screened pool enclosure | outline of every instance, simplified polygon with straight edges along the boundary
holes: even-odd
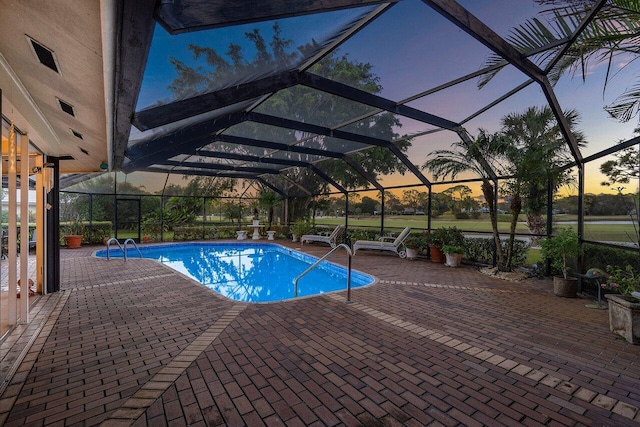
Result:
[[[553,142],[556,146],[543,171],[528,170],[528,181],[537,181],[536,207],[523,195],[521,215],[535,210],[543,222],[537,229],[517,229],[516,235],[539,237],[550,235],[562,215],[568,216],[584,242],[638,252],[637,171],[626,182],[611,180],[601,165],[630,152],[638,164],[637,105],[627,90],[637,79],[636,71],[638,12],[615,1],[546,2],[411,0],[394,2],[337,0],[315,4],[200,2],[186,0],[179,2],[118,2],[117,24],[122,36],[117,39],[115,102],[111,170],[127,172],[127,177],[110,175],[113,190],[121,181],[144,186],[143,194],[123,195],[111,190],[98,193],[85,183],[70,188],[74,197],[111,199],[112,211],[99,220],[90,202],[82,213],[86,222],[108,221],[113,233],[128,220],[136,238],[142,239],[152,211],[159,208],[157,241],[172,239],[173,224],[165,225],[167,199],[187,194],[165,194],[168,186],[187,187],[181,176],[233,183],[213,194],[195,194],[194,215],[185,226],[200,228],[193,238],[213,237],[207,223],[215,216],[230,227],[239,227],[257,209],[264,219],[267,210],[256,201],[266,192],[275,194],[276,224],[286,227],[300,219],[317,216],[339,218],[350,228],[371,228],[381,235],[402,229],[393,214],[420,214],[413,227],[428,230],[440,225],[435,221],[437,196],[458,185],[470,188],[459,198],[474,197],[479,204],[453,211],[510,213],[519,172],[505,158],[481,151],[474,159],[479,167],[447,173],[423,165],[446,149],[451,157],[468,155],[484,135],[509,136],[524,157],[533,154],[525,149]],[[601,194],[617,195],[629,207],[593,215],[593,198]],[[615,215],[623,229],[615,236],[606,236],[592,220]],[[526,113],[536,114],[543,130],[513,124],[514,116],[524,122]],[[422,198],[411,206],[393,200],[415,190]],[[374,213],[356,210],[363,197],[377,201]],[[605,30],[616,32],[618,45],[597,38]],[[490,234],[462,221],[454,224],[465,231]],[[367,225],[353,222],[368,213],[372,215]],[[61,211],[61,222],[72,219]]]

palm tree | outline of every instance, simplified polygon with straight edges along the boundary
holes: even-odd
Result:
[[[454,180],[459,174],[472,173],[481,177],[482,182],[481,189],[489,208],[494,240],[496,249],[498,265],[502,268],[504,264],[504,258],[498,229],[497,214],[495,207],[495,196],[490,167],[495,171],[500,164],[499,159],[503,156],[505,147],[502,139],[497,135],[489,134],[485,129],[479,129],[479,135],[469,143],[461,141],[456,142],[452,144],[452,150],[437,150],[432,152],[422,168],[430,171],[436,179],[449,177]]]
[[[509,177],[505,186],[506,191],[511,197],[511,204],[510,208],[512,217],[506,267],[511,266],[515,229],[519,215],[524,207],[527,217],[527,224],[532,234],[537,235],[544,233],[545,227],[543,216],[547,206],[548,183],[552,183],[551,191],[555,191],[572,180],[568,170],[561,170],[561,167],[573,161],[570,152],[551,109],[547,106],[542,108],[531,107],[521,113],[511,113],[502,118],[502,128],[501,133],[506,149],[504,153],[507,160]],[[564,114],[579,145],[585,146],[585,139],[583,133],[575,129],[580,117],[575,110],[569,110]]]
[[[564,72],[581,75],[584,81],[590,65],[596,63],[607,63],[607,72],[604,86],[605,90],[613,68],[615,58],[622,56],[621,60],[626,66],[640,58],[640,45],[638,36],[640,32],[640,3],[636,0],[610,0],[605,3],[591,22],[557,62],[553,63],[557,54],[564,45],[560,41],[570,39],[575,28],[578,28],[581,22],[596,2],[589,0],[536,0],[541,4],[549,4],[550,8],[542,12],[542,19],[534,18],[513,29],[507,40],[521,52],[525,53],[533,50],[544,49],[549,46],[556,47],[544,50],[538,57],[538,64],[543,68],[548,68],[547,74],[551,82],[556,82]],[[636,75],[637,81],[616,98],[612,105],[604,107],[611,115],[622,121],[627,121],[638,114],[640,107],[640,76]],[[494,70],[480,78],[479,87],[485,86],[499,70]],[[487,66],[505,62],[500,56],[494,55],[487,60]]]
[[[279,196],[274,192],[266,189],[262,189],[259,194],[258,199],[259,204],[262,208],[267,209],[268,215],[268,225],[267,230],[271,230],[273,220],[274,212],[274,207],[280,200]]]

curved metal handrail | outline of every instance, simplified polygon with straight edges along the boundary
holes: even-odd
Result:
[[[107,260],[110,260],[110,255],[109,248],[111,243],[114,242],[115,242],[121,251],[122,252],[124,253],[123,249],[121,245],[118,240],[114,237],[112,237],[107,241],[106,246],[107,256]],[[126,259],[126,253],[125,255],[125,261]]]
[[[350,302],[351,286],[351,259],[353,255],[350,247],[346,244],[342,243],[331,249],[329,252],[319,259],[302,273],[294,279],[294,297],[298,297],[298,283],[301,278],[307,274],[341,247],[345,249],[349,255],[348,262],[347,290],[347,302]]]
[[[124,259],[126,262],[126,251],[127,243],[131,243],[137,251],[141,259],[142,258],[143,258],[142,254],[136,243],[132,238],[129,238],[125,240],[123,245],[124,249]]]

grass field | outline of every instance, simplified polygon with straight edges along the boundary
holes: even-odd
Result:
[[[591,241],[637,243],[636,233],[632,224],[593,224],[587,221],[584,228],[584,238]],[[456,227],[467,232],[480,232],[491,233],[491,226],[488,217],[484,216],[479,219],[458,220],[451,215],[445,215],[432,219],[432,228],[447,227]],[[385,216],[385,228],[400,229],[408,226],[417,229],[427,229],[427,216]],[[349,225],[355,227],[380,227],[380,217],[349,217]],[[325,217],[316,219],[316,224],[336,225],[344,222],[344,218],[332,218]],[[498,224],[500,234],[509,232],[508,215],[502,215]],[[594,221],[603,221],[628,220],[628,217],[606,217],[588,217]],[[516,233],[528,234],[529,230],[524,222],[519,222],[516,229]],[[567,224],[559,222],[554,226],[561,227],[572,227],[577,228],[577,224]],[[575,216],[563,215],[562,220],[575,221]]]

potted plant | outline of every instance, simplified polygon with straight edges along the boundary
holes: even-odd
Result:
[[[439,228],[432,231],[428,235],[428,241],[429,253],[431,261],[435,263],[441,263],[445,262],[445,258],[444,254],[441,249],[444,244],[444,241],[446,233],[446,228]]]
[[[604,283],[601,284],[602,288],[616,292],[604,296],[608,300],[609,310],[610,331],[623,337],[629,342],[633,344],[640,344],[640,292],[640,275],[631,265],[627,265],[625,269],[608,266],[606,271],[609,275]]]
[[[554,237],[544,239],[541,241],[542,257],[550,259],[552,268],[562,272],[562,276],[554,276],[554,294],[563,297],[577,297],[577,278],[568,276],[570,268],[569,263],[580,254],[580,247],[577,233],[571,228],[564,228]]]
[[[425,244],[424,237],[420,234],[414,234],[416,235],[411,235],[405,240],[404,244],[406,248],[406,259],[413,260],[417,259],[418,253],[419,251],[423,250]]]
[[[298,220],[293,226],[291,231],[292,233],[292,241],[295,242],[303,235],[307,233],[312,229],[311,225],[307,222],[303,220]]]
[[[446,259],[445,265],[452,267],[456,267],[460,266],[462,258],[463,258],[465,253],[465,249],[463,246],[453,245],[447,244],[442,247],[442,251],[444,252]]]
[[[446,258],[444,253],[442,250],[445,245],[461,247],[465,248],[465,239],[461,230],[455,227],[441,227],[431,231],[428,238],[431,258],[432,262],[441,263],[445,262]]]
[[[66,233],[64,237],[67,248],[80,248],[83,236],[84,225],[80,216],[77,214],[76,218],[68,223]]]

